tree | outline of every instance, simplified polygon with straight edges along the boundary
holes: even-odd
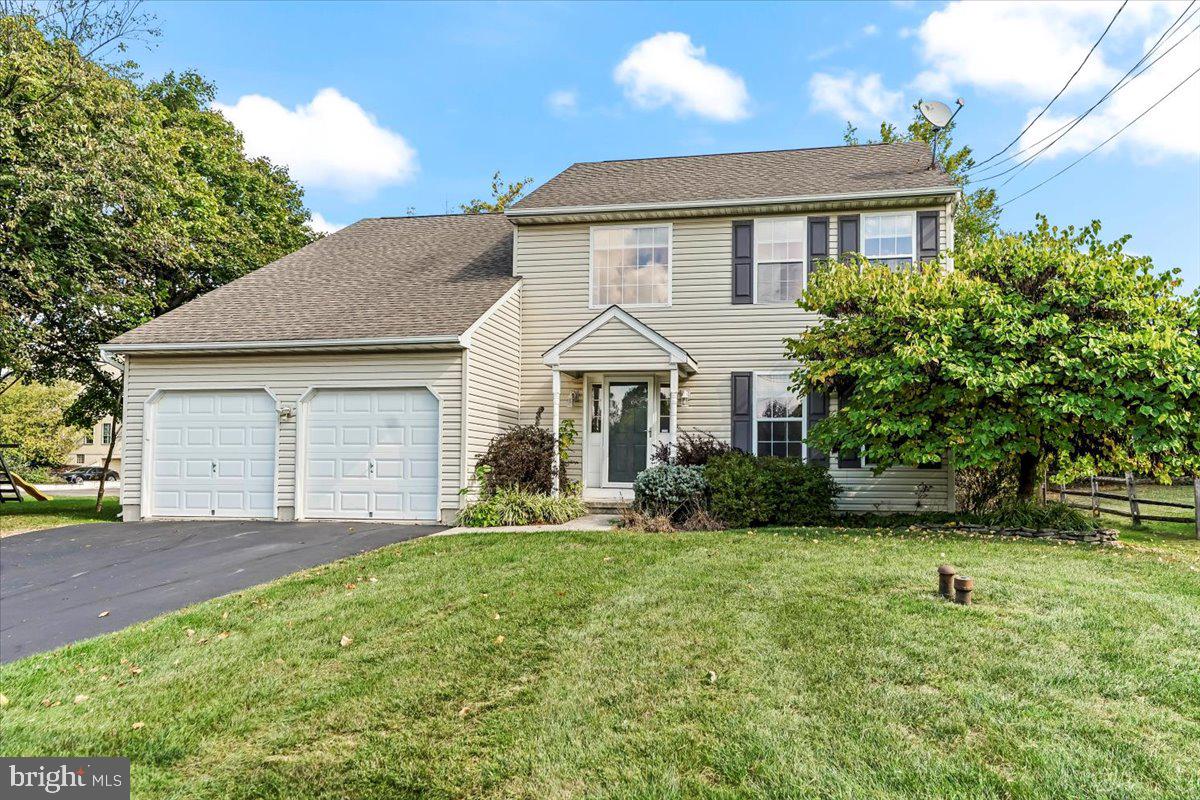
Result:
[[[530,176],[511,183],[505,184],[499,171],[493,174],[491,185],[492,200],[488,201],[475,198],[465,204],[460,204],[461,211],[466,214],[476,214],[501,212],[511,204],[517,201],[524,194],[526,187],[534,181]]]
[[[121,380],[98,362],[99,345],[220,285],[279,258],[313,240],[300,189],[282,168],[243,155],[241,135],[211,105],[214,88],[195,73],[171,74],[139,88],[128,78],[82,57],[74,40],[46,37],[31,17],[0,17],[0,366],[43,384],[68,379],[83,387],[65,414],[70,423],[89,426],[105,415],[121,420]],[[63,64],[72,64],[70,85],[62,85]]]
[[[1080,230],[1052,228],[1042,216],[1034,231],[993,237],[956,255],[955,272],[944,272],[936,265],[901,273],[866,263],[834,267],[816,274],[800,305],[827,317],[823,324],[786,341],[787,353],[799,364],[793,376],[797,392],[838,391],[840,410],[815,426],[809,440],[824,451],[864,449],[878,468],[936,462],[949,456],[956,466],[994,468],[1013,458],[1019,463],[1018,496],[1031,498],[1041,473],[1049,468],[1065,480],[1102,471],[1136,470],[1162,479],[1200,470],[1200,292],[1181,296],[1178,270],[1155,274],[1151,260],[1124,252],[1125,238],[1103,243],[1098,221]]]
[[[19,471],[20,466],[46,467],[59,465],[83,438],[83,431],[66,423],[61,412],[71,401],[78,388],[68,383],[49,385],[22,382],[17,384],[0,396],[0,443],[16,444],[15,458],[11,456],[13,468]]]
[[[964,191],[954,217],[955,246],[957,250],[965,249],[996,233],[998,229],[1000,210],[996,203],[996,192],[989,188],[980,188],[973,191],[966,191],[969,181],[968,172],[976,165],[969,145],[954,151],[952,134],[956,124],[953,122],[939,133],[918,110],[918,105],[913,105],[914,116],[904,132],[899,132],[894,125],[885,121],[879,125],[879,139],[868,139],[866,143],[888,143],[904,141],[932,144],[936,136],[942,154],[939,159],[941,166]],[[856,127],[847,122],[843,137],[847,145],[861,144]]]

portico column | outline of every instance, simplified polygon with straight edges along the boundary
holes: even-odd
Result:
[[[671,446],[672,458],[674,461],[677,444],[677,428],[679,384],[679,367],[677,363],[673,363],[670,374],[670,384],[669,407],[670,412],[669,427],[669,439]]]
[[[552,496],[558,496],[560,489],[559,472],[560,468],[559,449],[560,405],[561,380],[559,367],[555,365],[552,369],[552,393],[553,397],[552,410],[553,453],[552,458]]]

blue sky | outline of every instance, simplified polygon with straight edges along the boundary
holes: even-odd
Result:
[[[471,196],[485,196],[492,172],[544,181],[575,161],[840,144],[847,117],[867,131],[882,117],[902,122],[916,99],[966,100],[956,137],[985,157],[1005,146],[1059,89],[1112,17],[1119,3],[1004,3],[588,4],[149,3],[163,32],[152,50],[132,50],[148,78],[170,69],[196,69],[217,84],[219,104],[247,136],[247,147],[288,165],[305,187],[308,207],[331,227],[369,216],[451,212]],[[1200,80],[1198,75],[1116,140],[1057,179],[1006,207],[1003,222],[1009,228],[1028,227],[1039,210],[1061,225],[1101,219],[1108,235],[1132,233],[1131,250],[1153,256],[1159,267],[1182,267],[1190,289],[1200,285]],[[1162,96],[1200,65],[1199,14],[1170,34],[1156,53],[1178,43],[1160,62],[1123,88],[1000,190],[1002,200],[1014,197],[1073,161]],[[1073,84],[1009,154],[1030,146],[1092,103],[1115,83],[1187,6],[1185,2],[1141,3],[1128,5]]]

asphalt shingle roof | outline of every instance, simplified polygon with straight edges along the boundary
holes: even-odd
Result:
[[[886,144],[578,163],[563,171],[513,206],[521,210],[562,207],[699,202],[719,200],[740,200],[912,189],[954,188],[955,184],[941,168],[929,169],[931,158],[928,146],[921,143]]]
[[[112,344],[144,344],[399,338],[461,334],[517,282],[512,275],[512,226],[501,214],[365,219],[259,269],[116,338]]]

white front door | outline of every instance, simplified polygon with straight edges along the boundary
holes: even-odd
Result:
[[[277,418],[274,399],[264,390],[233,390],[225,391],[165,391],[156,399],[153,410],[151,469],[150,476],[151,516],[181,517],[273,518]]]
[[[425,388],[387,389],[320,389],[307,402],[306,410],[303,476],[303,515],[309,518],[412,520],[435,520],[438,512],[438,400]]]

